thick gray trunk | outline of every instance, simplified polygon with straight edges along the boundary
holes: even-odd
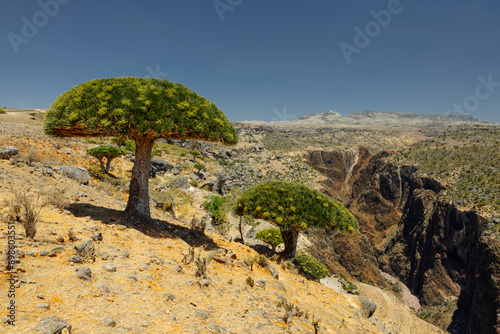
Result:
[[[129,192],[129,197],[125,212],[143,220],[147,221],[151,220],[149,201],[149,195],[148,182],[150,173],[151,159],[151,154],[154,140],[148,139],[141,139],[143,140],[136,139],[135,144],[136,142],[135,162],[132,171]]]
[[[101,168],[104,172],[105,170],[105,166],[103,161],[103,157],[99,157],[101,158],[98,158],[100,163]]]
[[[283,241],[284,241],[285,249],[280,253],[281,257],[290,259],[291,258],[295,257],[296,253],[296,248],[299,234],[300,230],[291,229],[293,230],[287,230],[281,229],[281,233]]]
[[[112,159],[113,158],[107,157],[107,161],[105,171],[106,174],[110,173],[109,172]]]

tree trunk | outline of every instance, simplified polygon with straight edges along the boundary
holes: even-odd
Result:
[[[103,161],[103,157],[99,157],[101,158],[98,158],[100,163],[101,169],[103,171],[105,171],[105,166]]]
[[[125,211],[125,212],[145,221],[149,222],[151,219],[149,203],[149,197],[148,182],[150,173],[151,159],[151,154],[154,141],[153,139],[144,139],[135,139],[136,146],[135,157],[135,162],[132,171],[129,192],[129,197]]]
[[[113,158],[107,157],[107,161],[105,171],[106,174],[110,173],[109,172],[112,159]]]
[[[281,257],[283,257],[289,259],[295,257],[296,253],[296,249],[299,233],[301,231],[295,229],[287,230],[281,229],[281,233],[283,241],[284,241],[285,249],[280,253]]]
[[[239,225],[239,230],[242,242],[242,244],[245,244],[244,239],[243,231],[243,227],[242,224],[243,224],[242,220],[242,216],[240,216]]]

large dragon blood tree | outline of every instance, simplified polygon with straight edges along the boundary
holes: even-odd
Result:
[[[165,80],[146,78],[123,77],[93,80],[79,85],[62,94],[51,106],[45,117],[44,129],[47,134],[64,137],[82,137],[109,136],[133,139],[136,145],[135,158],[130,185],[128,201],[125,212],[138,218],[150,221],[148,181],[153,143],[161,138],[206,140],[232,145],[238,142],[237,132],[221,110],[217,108],[215,104],[193,92],[183,85]]]

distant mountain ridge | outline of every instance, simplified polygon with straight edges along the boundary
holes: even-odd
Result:
[[[283,126],[325,126],[342,124],[347,125],[370,126],[409,127],[438,126],[458,125],[470,123],[479,124],[495,124],[481,121],[469,115],[447,114],[420,114],[400,112],[382,112],[365,110],[365,111],[351,114],[343,116],[337,112],[331,111],[320,114],[309,114],[293,120],[283,121],[269,122],[251,121],[242,123],[265,124]]]

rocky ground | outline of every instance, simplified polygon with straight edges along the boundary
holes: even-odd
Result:
[[[128,195],[118,186],[111,187],[105,182],[94,179],[80,169],[67,169],[63,166],[77,166],[87,169],[96,164],[85,154],[85,150],[97,144],[89,140],[48,138],[42,132],[40,119],[32,120],[28,114],[19,112],[0,115],[0,147],[14,146],[21,152],[22,160],[0,160],[0,198],[5,201],[12,200],[15,192],[51,197],[51,204],[42,208],[35,239],[26,239],[22,226],[16,224],[16,245],[19,251],[19,262],[9,271],[2,266],[0,290],[2,333],[32,333],[38,329],[43,333],[53,333],[49,327],[70,328],[72,333],[402,333],[440,333],[438,329],[420,319],[391,292],[360,284],[360,296],[349,294],[337,284],[333,289],[305,278],[273,261],[269,265],[249,267],[244,260],[258,255],[263,248],[252,236],[260,227],[245,226],[247,246],[233,240],[238,234],[234,226],[222,236],[211,227],[203,235],[191,229],[191,218],[206,215],[200,204],[214,193],[200,188],[206,180],[209,184],[225,169],[222,178],[222,192],[230,193],[235,184],[256,182],[268,178],[297,179],[312,183],[325,178],[304,166],[293,154],[280,156],[247,142],[228,153],[243,156],[248,148],[256,158],[226,165],[212,162],[207,153],[205,180],[192,178],[189,168],[183,169],[175,176],[170,172],[153,180],[152,186],[159,188],[179,176],[188,178],[191,184],[180,189],[189,200],[178,204],[175,219],[170,213],[154,208],[152,214],[159,224],[147,228],[121,215]],[[8,278],[15,276],[16,328],[8,323],[6,307],[10,303]],[[113,172],[116,176],[126,178],[132,165],[128,159],[116,159]],[[8,226],[5,222],[8,205],[2,204],[0,211],[3,217],[0,227],[0,241],[4,257]],[[177,155],[167,156],[174,165],[179,165],[188,159]],[[203,258],[209,263],[203,271]],[[228,154],[224,149],[216,154]]]

